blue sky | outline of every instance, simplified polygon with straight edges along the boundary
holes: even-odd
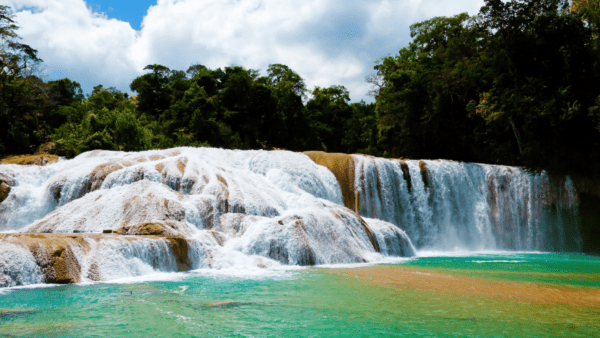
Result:
[[[287,65],[305,79],[308,89],[342,84],[349,90],[352,101],[364,100],[369,102],[374,99],[367,95],[372,86],[365,81],[365,76],[374,73],[375,62],[383,57],[396,54],[410,42],[410,25],[437,16],[450,16],[465,12],[475,15],[484,2],[480,0],[259,0],[87,0],[0,0],[0,4],[12,6],[23,42],[38,50],[38,54],[43,60],[43,75],[48,79],[69,78],[80,83],[86,93],[99,84],[128,92],[131,81],[146,72],[142,69],[149,64],[161,64],[172,69],[185,70],[191,65],[199,63],[213,69],[237,65],[263,72],[271,64],[278,63]]]
[[[129,22],[134,30],[140,30],[142,19],[146,14],[149,7],[157,4],[157,0],[86,0],[87,4],[96,12],[103,12],[110,18],[114,18],[123,21]]]

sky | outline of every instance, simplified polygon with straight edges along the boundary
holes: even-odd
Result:
[[[264,75],[270,63],[286,64],[304,79],[308,88],[342,85],[349,90],[352,101],[374,101],[367,93],[372,86],[365,81],[365,76],[374,73],[373,65],[383,57],[396,54],[410,42],[410,25],[437,16],[450,16],[465,12],[476,15],[484,0],[306,0],[300,1],[270,0],[52,0],[0,0],[0,4],[12,7],[15,20],[20,28],[17,32],[24,43],[38,50],[38,56],[43,59],[43,74],[46,81],[67,77],[81,84],[87,94],[98,84],[131,93],[129,85],[133,79],[145,73],[143,69],[148,64],[160,64],[176,70],[185,70],[193,64],[202,64],[212,69],[235,65],[258,70]]]

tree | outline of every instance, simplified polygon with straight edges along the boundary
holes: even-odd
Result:
[[[385,155],[428,158],[441,158],[525,166],[533,170],[544,169],[559,172],[591,171],[591,163],[600,163],[598,124],[600,76],[599,57],[593,25],[586,22],[578,12],[569,10],[569,2],[565,0],[527,1],[486,0],[478,16],[471,17],[465,13],[450,18],[438,17],[411,26],[413,41],[396,56],[384,58],[376,67],[386,80],[377,97],[376,108],[379,144]]]
[[[72,157],[89,150],[97,149],[130,151],[148,149],[152,147],[152,137],[151,132],[142,122],[137,115],[135,103],[129,99],[128,95],[113,88],[104,88],[101,84],[94,88],[92,93],[87,100],[75,103],[70,106],[61,106],[61,113],[65,116],[67,121],[60,126],[51,137],[54,144],[53,151],[59,155]]]
[[[478,97],[478,89],[485,80],[484,72],[485,68],[479,59],[479,52],[483,47],[488,33],[481,29],[478,20],[464,13],[453,17],[437,17],[411,26],[411,35],[414,39],[407,48],[402,48],[397,56],[384,58],[375,68],[384,77],[384,86],[379,90],[376,103],[377,124],[379,131],[379,146],[385,156],[421,158],[452,158],[464,160],[473,160],[475,151],[473,141],[469,136],[474,125],[466,115],[466,104],[471,100]]]
[[[18,76],[22,76],[33,75],[32,71],[42,60],[37,57],[37,51],[29,46],[18,42],[19,38],[15,31],[19,28],[13,20],[13,15],[9,13],[9,7],[4,5],[0,5],[0,74],[7,76],[12,79]]]
[[[504,2],[497,0],[488,0],[481,10],[481,15],[488,30],[494,32],[483,57],[489,61],[492,78],[490,85],[482,92],[479,100],[470,105],[471,115],[483,118],[486,123],[484,138],[500,133],[511,136],[512,143],[519,147],[512,147],[512,153],[518,153],[519,162],[533,169],[549,169],[557,171],[581,171],[589,167],[591,156],[598,151],[597,134],[590,126],[591,122],[587,112],[599,94],[598,54],[594,49],[592,27],[586,27],[577,14],[568,11],[569,2],[562,0],[520,2],[516,1]],[[501,158],[508,154],[496,154]]]
[[[344,137],[344,130],[345,124],[352,114],[352,109],[349,104],[350,99],[348,90],[342,86],[332,86],[327,88],[315,87],[312,93],[314,97],[307,102],[306,108],[308,112],[308,116],[312,120],[311,128],[317,133],[318,137],[322,143],[323,150],[330,152],[345,152],[341,142]]]
[[[171,81],[171,72],[169,68],[161,65],[154,64],[148,65],[143,70],[151,70],[151,73],[143,75],[133,80],[130,86],[130,90],[137,92],[138,110],[152,119],[156,120],[169,108],[171,99],[167,86]],[[175,78],[180,78],[181,74],[176,74]]]
[[[284,126],[279,127],[282,134],[286,136],[281,139],[278,146],[288,149],[299,151],[316,147],[320,147],[320,142],[317,135],[311,127],[311,122],[308,117],[303,101],[306,97],[306,85],[303,79],[295,72],[286,65],[278,64],[271,64],[267,70],[267,76],[259,80],[271,89],[272,94],[276,101],[277,113],[283,120]]]
[[[9,12],[9,6],[0,5],[0,153],[21,153],[28,152],[45,140],[49,129],[44,123],[44,116],[51,108],[52,103],[49,99],[49,87],[32,73],[36,65],[43,61],[37,57],[37,51],[29,46],[18,42],[19,38],[16,32],[18,28]]]

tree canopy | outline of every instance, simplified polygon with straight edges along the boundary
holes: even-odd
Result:
[[[303,77],[286,65],[273,63],[263,72],[238,66],[213,69],[198,63],[185,70],[173,70],[164,65],[152,64],[145,67],[146,73],[132,80],[130,87],[133,96],[110,87],[97,86],[85,96],[76,80],[66,79],[45,82],[37,76],[37,67],[41,62],[35,49],[19,42],[18,28],[7,6],[0,6],[0,154],[30,153],[41,144],[52,144],[51,151],[63,156],[73,156],[90,149],[137,150],[185,146],[206,146],[245,149],[325,150],[330,152],[361,153],[387,157],[438,158],[524,166],[535,171],[543,169],[559,172],[595,173],[600,169],[600,14],[599,0],[510,0],[486,0],[478,15],[463,13],[450,17],[435,17],[410,26],[412,41],[395,55],[382,58],[367,81],[373,84],[374,103],[350,102],[350,92],[342,85],[308,89]]]

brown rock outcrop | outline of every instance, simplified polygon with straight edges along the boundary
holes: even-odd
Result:
[[[0,163],[5,164],[31,165],[37,165],[44,166],[58,161],[59,157],[55,155],[47,154],[42,154],[40,155],[19,155],[7,157],[1,160],[0,159]]]
[[[372,245],[376,252],[381,252],[379,244],[376,238],[366,222],[363,218],[357,214],[353,216],[356,216],[360,222]],[[345,213],[338,207],[328,207],[329,211],[337,218],[341,220],[346,224],[347,224],[351,221],[347,219],[348,215]]]
[[[430,187],[431,183],[430,176],[429,178],[429,173],[427,169],[426,163],[423,161],[419,161],[419,167],[424,185],[426,186],[424,187]]]
[[[0,234],[0,245],[5,241],[21,245],[29,250],[33,256],[44,277],[44,283],[61,284],[77,283],[81,281],[82,268],[75,252],[87,254],[91,250],[89,242],[99,242],[103,239],[121,237],[117,234],[30,234]],[[191,261],[188,252],[188,240],[180,236],[159,236],[151,235],[143,238],[165,239],[169,244],[175,257],[178,271],[187,271],[191,266]],[[101,280],[100,275],[94,262],[89,270],[87,277],[93,280]],[[126,240],[134,241],[136,237],[131,237]]]
[[[407,163],[403,160],[397,160],[400,165],[401,169],[403,173],[403,177],[407,183],[407,187],[409,192],[413,191],[412,190],[412,180],[410,174],[409,168]]]
[[[185,271],[189,270],[191,263],[188,252],[188,243],[186,239],[182,237],[173,236],[171,237],[167,237],[167,239],[170,243],[176,259],[178,271]]]
[[[0,203],[2,203],[8,196],[11,190],[11,187],[7,184],[4,182],[0,181]]]
[[[94,191],[99,189],[106,178],[109,174],[116,171],[126,167],[132,166],[135,163],[128,161],[123,160],[121,161],[116,161],[102,164],[96,167],[92,172],[89,179],[88,184],[88,191]]]
[[[72,246],[76,246],[85,251],[89,250],[89,245],[84,241],[82,236],[59,234],[12,234],[10,235],[0,235],[0,241],[7,236],[15,237],[27,247],[35,258],[37,264],[44,275],[45,283],[60,284],[76,283],[80,281],[81,266],[73,252]]]
[[[335,176],[340,186],[342,192],[344,205],[351,209],[355,208],[355,195],[354,190],[355,166],[353,157],[351,155],[339,153],[328,153],[320,151],[308,151],[303,153],[308,156],[317,164],[327,167]]]
[[[159,222],[149,222],[139,223],[132,226],[125,226],[110,232],[119,235],[151,236],[180,236],[182,235],[191,236],[186,226],[182,226],[182,224],[178,222],[171,222],[167,221],[163,223]]]

